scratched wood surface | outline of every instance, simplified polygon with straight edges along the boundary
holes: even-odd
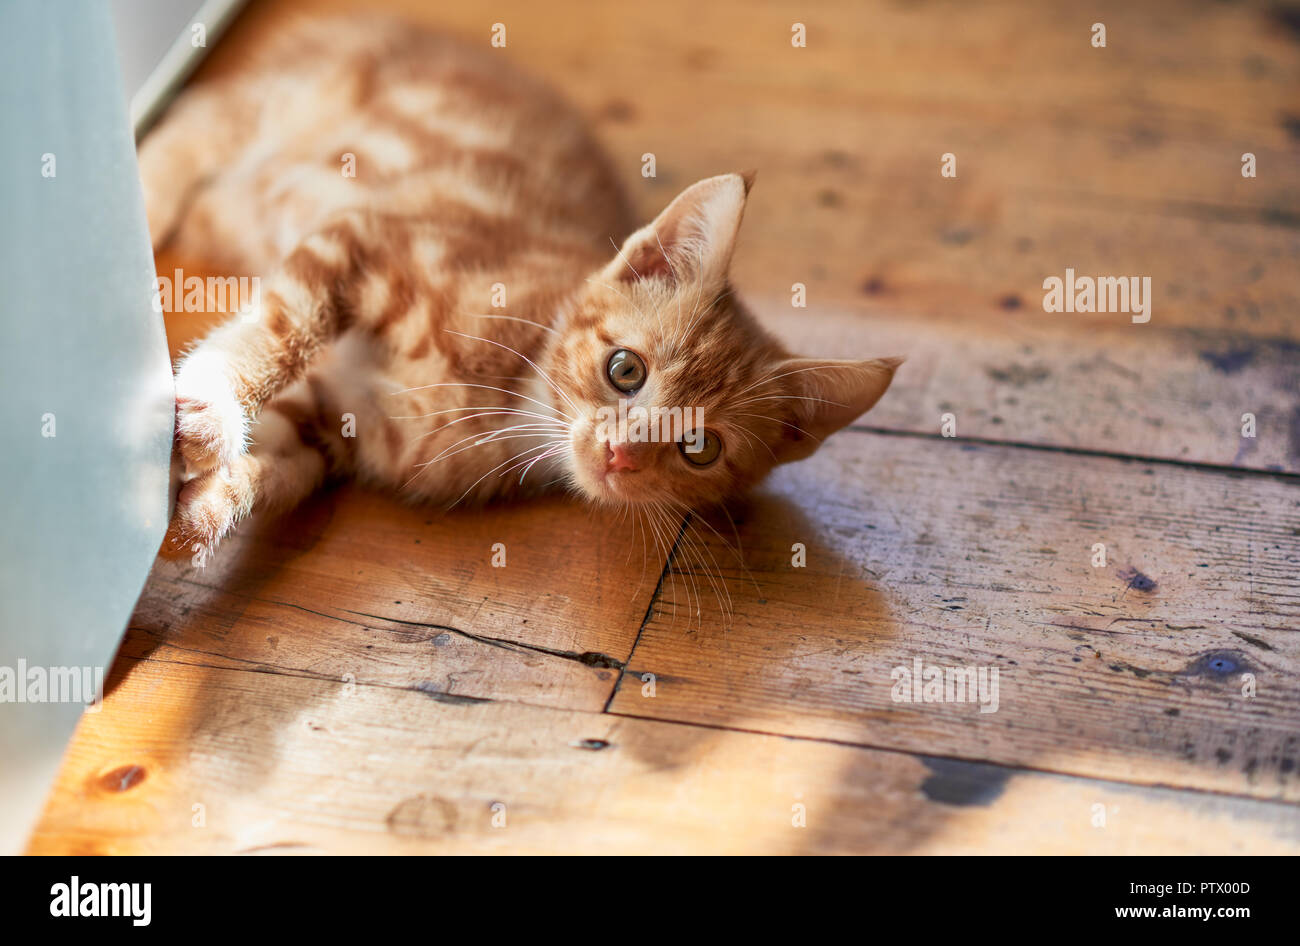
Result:
[[[781,471],[731,518],[692,519],[670,556],[643,555],[614,521],[562,500],[449,516],[347,486],[322,495],[285,520],[251,522],[205,570],[158,562],[115,663],[103,711],[85,716],[31,844],[31,852],[358,852],[1295,853],[1300,850],[1300,643],[1300,282],[1300,12],[1282,3],[1093,4],[1085,16],[1051,4],[908,5],[829,2],[793,14],[782,3],[537,4],[511,0],[494,6],[258,0],[196,79],[239,70],[252,43],[300,11],[387,8],[485,43],[494,22],[507,24],[506,56],[549,78],[588,114],[647,216],[691,180],[727,169],[759,168],[736,262],[736,283],[768,325],[810,354],[910,356],[882,405],[811,460]],[[1083,274],[1152,276],[1152,316],[1044,313],[1042,280],[1069,267]],[[895,701],[895,669],[922,666],[998,670],[998,704]],[[210,324],[204,316],[168,315],[173,352]],[[808,48],[789,45],[793,20],[808,24]],[[1105,50],[1088,44],[1096,21],[1108,25]],[[956,154],[958,177],[939,176],[943,153]],[[657,177],[639,176],[644,152],[657,154]],[[1240,176],[1245,151],[1257,155],[1258,178]],[[807,286],[807,309],[790,306],[792,284]],[[942,414],[954,414],[957,439],[939,437]],[[493,543],[506,544],[507,567],[491,567]],[[1242,437],[1242,414],[1256,415],[1257,437]]]
[[[213,668],[129,658],[119,662],[117,683],[100,714],[86,716],[32,851],[39,853],[522,853],[787,853],[1170,852],[1294,853],[1300,833],[1290,806],[1228,796],[1151,788],[917,755],[506,702],[448,704],[407,689],[269,674],[253,668]],[[196,701],[206,708],[201,717],[188,714]]]
[[[159,559],[134,616],[122,654],[206,665],[252,667],[367,685],[411,687],[445,700],[489,698],[591,710],[602,709],[648,607],[662,569],[662,557],[644,559],[640,545],[630,555],[613,514],[586,513],[559,499],[502,508],[487,514],[411,508],[381,494],[350,488],[318,497],[286,519],[255,522],[204,569]]]
[[[939,434],[942,417],[950,413],[959,438],[1061,447],[1105,454],[1145,456],[1262,470],[1297,472],[1300,468],[1300,415],[1296,409],[1300,384],[1300,345],[1246,337],[1212,340],[1197,330],[1170,330],[1152,345],[1127,333],[1143,327],[1079,330],[1057,322],[1022,323],[1018,315],[993,316],[976,327],[960,328],[939,321],[824,307],[811,318],[791,319],[781,300],[753,298],[759,319],[797,348],[849,357],[871,357],[881,352],[906,353],[908,361],[896,376],[889,395],[860,422],[871,427],[925,434]],[[1243,436],[1243,414],[1254,416],[1255,436]]]
[[[1111,458],[1077,457],[1011,447],[948,443],[854,431],[831,440],[802,468],[779,471],[737,522],[745,569],[727,551],[738,544],[726,525],[693,527],[680,546],[611,708],[614,712],[979,759],[1148,784],[1170,784],[1299,802],[1300,644],[1294,629],[1300,616],[1300,488],[1284,479]],[[920,658],[926,666],[998,668],[997,712],[982,713],[976,703],[895,702],[893,671]],[[634,681],[648,672],[660,680],[653,699],[644,698]],[[719,570],[728,578],[720,596],[705,575]],[[1106,565],[1094,565],[1096,543],[1105,545]],[[726,627],[719,596],[735,617]]]

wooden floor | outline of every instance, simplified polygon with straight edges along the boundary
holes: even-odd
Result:
[[[562,499],[451,516],[350,488],[323,495],[284,521],[253,522],[203,571],[158,563],[113,668],[103,711],[84,717],[30,848],[37,853],[214,852],[1058,852],[1300,853],[1300,8],[1269,3],[1069,4],[796,4],[663,0],[653,4],[433,4],[388,2],[487,45],[493,22],[507,24],[507,56],[552,79],[590,115],[647,216],[693,179],[733,169],[759,168],[736,263],[737,286],[773,327],[810,354],[911,356],[880,406],[810,461],[783,469],[729,522],[690,521],[668,562],[628,542],[612,521]],[[1042,281],[1069,268],[1088,275],[1150,275],[1152,318],[1043,312]],[[998,711],[963,702],[895,702],[892,670],[924,666],[997,668]],[[241,68],[242,41],[309,3],[257,1],[205,68],[209,75]],[[728,626],[699,562],[715,557],[735,619]],[[183,314],[168,321],[177,347],[202,324]],[[808,309],[790,308],[793,283],[807,285]],[[807,48],[790,46],[793,20],[807,24]],[[658,177],[640,177],[642,153],[656,153]],[[1242,178],[1242,153],[1254,153],[1259,176]],[[957,178],[940,176],[942,154],[956,155]],[[1091,46],[1093,22],[1106,24],[1107,47]],[[495,542],[507,546],[507,567],[490,565]],[[1242,414],[1256,415],[1257,436],[1242,437]],[[958,436],[940,436],[948,412]]]

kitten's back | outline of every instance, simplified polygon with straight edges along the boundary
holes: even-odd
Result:
[[[300,21],[274,34],[238,78],[214,80],[189,90],[141,149],[142,172],[150,200],[156,237],[169,236],[181,253],[246,272],[266,272],[308,233],[344,210],[453,219],[471,217],[510,221],[529,235],[577,241],[597,250],[624,236],[633,226],[629,209],[613,172],[580,117],[547,87],[511,67],[506,49],[477,48],[457,39],[386,19],[344,17]],[[508,254],[510,246],[491,247]]]

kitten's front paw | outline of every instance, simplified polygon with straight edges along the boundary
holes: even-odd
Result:
[[[227,405],[177,396],[177,423],[176,436],[179,448],[189,470],[196,472],[202,472],[229,465],[243,451],[244,425],[237,403],[233,412]]]
[[[167,531],[162,550],[165,556],[171,558],[189,557],[194,567],[204,567],[215,552],[219,542],[232,531],[242,512],[246,512],[237,477],[233,478],[224,469],[203,474],[183,486],[178,496],[172,520]]]
[[[197,359],[191,359],[182,368],[177,378],[176,421],[176,441],[190,472],[202,472],[229,465],[245,450],[248,428],[242,407],[224,377],[208,369]]]

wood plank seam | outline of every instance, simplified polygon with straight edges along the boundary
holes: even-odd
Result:
[[[939,434],[902,428],[880,427],[862,424],[853,424],[840,433],[849,432],[963,444],[1031,450],[1040,452],[1172,466],[1211,473],[1248,474],[1256,477],[1275,478],[1287,481],[1300,481],[1300,473],[1284,470],[1273,470],[1189,460],[1154,455],[1134,454],[1090,448],[962,435],[947,437]]]
[[[616,697],[626,672],[626,667],[630,664],[645,628],[651,619],[663,588],[664,579],[669,575],[675,553],[688,525],[690,517],[689,513],[682,521],[676,538],[672,547],[669,551],[654,590],[651,596],[645,613],[641,621],[627,658],[616,677],[604,706],[604,712],[608,713],[611,705]]]
[[[1103,202],[1125,203],[1130,206],[1137,206],[1149,213],[1213,223],[1243,224],[1290,229],[1300,228],[1300,213],[1276,207],[1233,206],[1189,199],[1144,199],[1136,197],[1123,198],[1091,192],[1042,188],[1026,188],[1024,193],[1039,200],[1049,200],[1061,205],[1079,204],[1094,207]]]
[[[894,754],[917,760],[937,760],[996,768],[1011,773],[1033,773],[1086,782],[1184,792],[1215,798],[1235,799],[1269,805],[1276,805],[1300,811],[1300,805],[1280,799],[1263,799],[1256,796],[1200,787],[1158,782],[1139,782],[1103,775],[1084,775],[1079,773],[1039,766],[1005,763],[985,758],[915,751],[897,747],[823,737],[773,732],[751,728],[731,726],[667,717],[647,716],[616,710],[607,714],[648,722],[660,722],[721,732],[727,732],[838,746],[851,749]]]
[[[1003,763],[983,758],[913,751],[890,746],[832,738],[773,732],[747,727],[730,726],[666,717],[655,717],[606,709],[599,712],[560,708],[517,700],[431,692],[418,686],[397,686],[390,684],[357,680],[353,686],[391,691],[417,693],[440,703],[462,704],[503,703],[556,713],[575,713],[594,716],[606,715],[675,727],[767,737],[801,743],[831,745],[854,750],[883,753],[921,761],[933,759],[966,764],[992,767],[1012,774],[1031,773],[1053,776],[1079,782],[1196,793],[1202,796],[1239,800],[1262,805],[1280,805],[1294,809],[1300,806],[1280,800],[1261,799],[1254,796],[1193,786],[1140,782],[1099,775],[1087,775],[1039,766]],[[330,676],[303,671],[288,672],[284,670],[237,667],[169,660],[165,658],[123,655],[122,659],[145,663],[167,664],[219,672],[268,674],[314,680],[341,686],[342,682]],[[206,652],[184,648],[175,648],[186,652],[210,654]]]
[[[215,671],[242,672],[316,681],[341,685],[342,681],[333,676],[314,672],[301,668],[290,668],[237,657],[230,657],[203,650],[170,645],[176,651],[223,659],[235,663],[251,664],[252,666],[232,666],[225,664],[183,661],[154,656],[121,655],[118,659],[134,661],[138,664],[157,664]],[[355,681],[353,685],[419,693],[439,702],[481,703],[504,702],[537,708],[547,708],[541,705],[522,701],[435,692],[418,686],[402,686],[376,681]]]
[[[586,666],[621,670],[626,666],[609,655],[594,651],[584,652],[565,651],[508,639],[474,634],[449,625],[400,619],[342,609],[350,613],[394,624],[439,630],[490,646],[515,652],[524,651],[576,662]],[[265,672],[296,676],[308,676],[314,679],[333,680],[330,676],[310,673],[294,668],[241,658],[166,642],[168,646],[176,650],[243,662],[254,663],[265,668]],[[226,593],[260,603],[291,608],[356,627],[377,630],[381,629],[292,603],[226,590]],[[150,629],[136,626],[128,629],[152,636]],[[131,659],[154,659],[130,655],[122,655]],[[469,698],[481,700],[488,698],[465,695]]]
[[[586,666],[621,670],[625,664],[610,655],[597,651],[568,651],[510,639],[476,634],[448,625],[394,618],[346,609],[340,609],[356,615],[406,626],[442,630],[485,645],[513,651],[526,651],[577,662]]]
[[[557,649],[506,638],[475,634],[450,625],[432,622],[415,621],[340,608],[343,612],[393,624],[443,631],[483,644],[509,650],[523,650],[578,662],[588,666],[621,669],[626,665],[610,655],[595,651],[576,652]],[[370,627],[337,615],[319,611],[291,602],[244,593],[233,589],[213,586],[182,576],[176,580],[206,589],[265,604],[290,608],[357,627]],[[148,628],[134,627],[127,630],[138,630],[145,634],[152,633]]]

